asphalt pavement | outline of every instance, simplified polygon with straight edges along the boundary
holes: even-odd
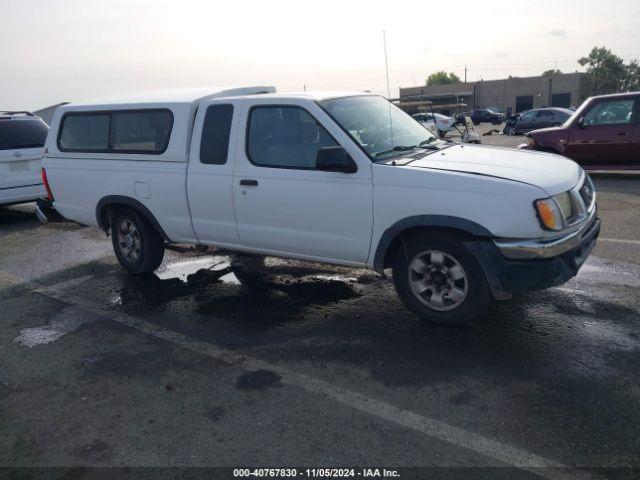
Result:
[[[222,253],[169,253],[157,274],[134,277],[123,273],[112,256],[110,240],[95,229],[64,222],[38,225],[31,205],[0,209],[0,467],[0,477],[30,478],[22,467],[64,467],[59,478],[87,478],[105,471],[94,467],[398,467],[405,478],[634,478],[640,465],[640,293],[640,178],[595,178],[603,227],[598,246],[577,277],[561,287],[518,297],[493,307],[483,319],[467,328],[448,328],[421,323],[401,305],[390,281],[373,272],[275,259],[255,260]],[[136,475],[160,476],[158,470],[135,470]]]

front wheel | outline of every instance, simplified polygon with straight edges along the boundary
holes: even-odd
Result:
[[[125,210],[116,215],[112,223],[111,230],[112,243],[115,255],[123,268],[129,272],[137,274],[153,272],[161,263],[164,256],[164,245],[162,239],[148,220],[137,212],[133,210]]]
[[[408,308],[424,320],[445,325],[464,325],[483,315],[493,300],[484,274],[479,264],[471,252],[454,236],[446,234],[420,235],[409,238],[406,242],[406,248],[400,248],[395,258],[393,269],[393,281],[398,295]]]

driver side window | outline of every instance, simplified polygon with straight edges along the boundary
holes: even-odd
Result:
[[[593,106],[587,113],[584,118],[584,124],[594,126],[594,125],[627,124],[631,124],[634,102],[633,98],[626,100],[617,100],[603,101]]]
[[[249,160],[256,165],[266,167],[272,167],[306,169],[315,169],[317,152],[320,148],[339,145],[328,132],[303,108],[294,106],[262,106],[251,109],[248,128],[247,149]]]

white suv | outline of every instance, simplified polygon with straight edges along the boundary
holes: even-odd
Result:
[[[41,177],[41,160],[43,156],[45,140],[49,129],[45,122],[35,115],[29,112],[6,112],[0,111],[0,205],[7,205],[34,201],[46,194]]]
[[[452,324],[465,323],[482,313],[492,301],[508,299],[511,293],[559,285],[575,275],[593,248],[600,228],[592,183],[583,170],[572,161],[551,154],[448,143],[438,138],[381,96],[343,93],[277,94],[272,87],[248,87],[200,92],[167,92],[65,105],[57,109],[47,141],[44,175],[54,207],[66,218],[88,225],[96,225],[111,234],[114,251],[121,265],[131,273],[151,272],[162,263],[164,249],[177,242],[213,246],[238,251],[369,268],[379,272],[391,267],[397,292],[407,306],[426,320]]]

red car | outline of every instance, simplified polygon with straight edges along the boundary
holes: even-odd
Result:
[[[563,126],[536,130],[527,134],[528,142],[519,147],[561,154],[574,160],[587,169],[640,169],[640,92],[606,95],[589,98],[580,107],[566,122]]]

